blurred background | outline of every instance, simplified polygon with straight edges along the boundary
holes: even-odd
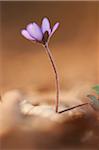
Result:
[[[54,78],[51,66],[45,52],[44,48],[38,44],[34,44],[22,37],[20,33],[21,29],[25,28],[27,24],[35,21],[41,26],[41,21],[43,17],[49,17],[52,27],[58,20],[60,22],[60,26],[51,39],[50,44],[50,48],[55,58],[55,59],[60,77],[61,89],[67,90],[72,88],[76,86],[80,86],[90,84],[94,84],[98,82],[99,65],[98,64],[98,53],[99,43],[98,45],[99,37],[99,2],[54,2],[34,2],[30,1],[20,2],[16,2],[0,2],[1,6],[1,40],[2,46],[0,50],[1,52],[1,73],[2,75],[0,81],[1,86],[0,87],[2,92],[15,88],[20,88],[24,90],[31,90],[35,89],[44,90],[54,89]]]
[[[0,32],[0,40],[1,44],[0,51],[0,90],[1,94],[9,90],[17,88],[27,92],[39,91],[43,93],[43,96],[37,93],[39,97],[34,97],[32,98],[42,100],[54,99],[50,96],[49,91],[52,91],[52,95],[55,88],[54,85],[54,77],[53,72],[48,59],[45,52],[44,48],[39,44],[35,44],[27,40],[20,34],[21,30],[26,27],[26,25],[32,22],[35,22],[41,25],[41,21],[43,17],[49,17],[52,26],[58,21],[60,22],[60,26],[51,39],[50,43],[49,45],[55,59],[60,77],[61,91],[65,91],[67,95],[63,93],[63,97],[66,102],[66,99],[70,106],[81,100],[82,99],[77,98],[82,89],[90,88],[94,84],[99,83],[99,16],[99,2],[78,2],[80,1],[72,2],[34,2],[30,1],[18,2],[20,1],[12,2],[7,2],[2,1],[0,4],[0,23],[1,27]],[[47,133],[46,131],[40,132],[37,129],[35,132],[35,128],[29,132],[24,132],[16,129],[16,131],[8,133],[2,140],[2,149],[27,149],[35,147],[34,149],[60,149],[65,149],[69,147],[74,150],[74,148],[82,150],[82,149],[86,150],[91,149],[95,150],[99,149],[99,119],[96,120],[92,115],[89,120],[86,112],[84,116],[77,119],[76,116],[68,122],[60,125],[56,124],[52,129],[49,124],[49,129]],[[46,127],[46,122],[40,119],[39,118],[37,123],[33,122],[33,125],[37,124],[38,127],[40,123],[41,124],[39,128]],[[11,123],[14,122],[15,117],[12,112],[10,119],[12,117]],[[8,110],[6,109],[6,113],[2,113],[5,117]],[[48,95],[44,94],[48,92]],[[10,97],[9,99],[8,99],[10,104]],[[48,125],[50,122],[48,119]],[[6,108],[10,110],[7,106]]]

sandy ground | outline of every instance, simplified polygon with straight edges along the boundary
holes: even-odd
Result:
[[[19,103],[23,98],[20,94],[21,93],[18,94],[12,91],[7,94],[3,96],[2,101],[0,105],[0,133],[1,149],[4,150],[8,149],[15,150],[25,149],[28,150],[35,149],[39,150],[44,149],[78,149],[83,150],[87,149],[98,150],[99,146],[98,139],[99,141],[99,113],[94,111],[89,105],[83,106],[80,108],[76,109],[72,111],[64,112],[66,113],[62,114],[64,119],[61,119],[61,116],[58,116],[58,118],[55,118],[56,114],[52,113],[53,117],[52,121],[52,116],[42,117],[46,115],[43,113],[47,113],[49,112],[44,111],[39,115],[34,116],[32,112],[31,114],[33,115],[23,115],[20,110]],[[38,93],[40,94],[31,95],[27,97],[25,96],[34,106],[34,104],[38,105],[40,100],[41,100],[41,104],[46,102],[48,101],[48,104],[53,104],[47,100],[49,99],[49,100],[53,98],[53,93],[47,93],[47,96],[44,95],[46,94],[42,94]],[[62,98],[61,103],[62,103],[69,107],[83,102],[83,99],[81,102],[81,98],[77,100],[77,94],[75,98],[75,99],[63,93],[62,94]],[[29,112],[26,114],[30,114]],[[35,114],[39,114],[38,112]]]

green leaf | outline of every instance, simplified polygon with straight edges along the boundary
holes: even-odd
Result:
[[[96,84],[93,88],[92,86],[93,91],[94,89],[97,95],[98,94],[99,96],[99,84],[97,86]]]
[[[90,103],[93,108],[97,111],[99,111],[99,100],[93,95],[88,95],[86,96],[90,98]]]

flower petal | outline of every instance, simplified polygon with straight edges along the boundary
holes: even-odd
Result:
[[[23,29],[21,32],[21,33],[26,39],[35,41],[36,40],[32,37],[30,35],[27,30]]]
[[[53,27],[52,31],[50,35],[50,37],[51,37],[58,27],[59,26],[59,22],[57,22]]]
[[[48,19],[47,18],[43,18],[42,23],[41,30],[42,28],[43,35],[47,30],[50,35],[51,32],[50,23]]]
[[[41,41],[43,36],[42,32],[39,26],[35,23],[31,23],[27,26],[27,30],[32,37],[39,41]]]

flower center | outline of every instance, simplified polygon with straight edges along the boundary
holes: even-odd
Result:
[[[42,41],[43,44],[47,44],[46,43],[48,39],[49,35],[48,31],[46,31],[43,36]]]

